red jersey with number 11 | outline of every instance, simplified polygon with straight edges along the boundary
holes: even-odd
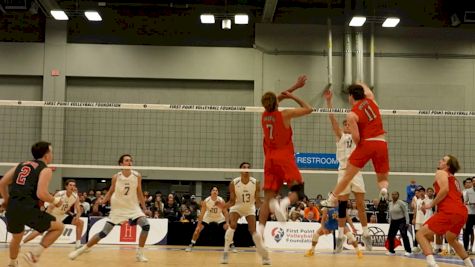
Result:
[[[267,153],[272,150],[286,150],[293,154],[292,131],[291,127],[287,128],[285,127],[281,111],[267,112],[266,110],[263,114],[261,119],[264,136],[264,151],[267,155]]]
[[[385,133],[380,113],[379,108],[373,100],[365,98],[356,102],[353,107],[351,111],[355,113],[358,117],[358,123],[357,123],[360,136],[360,139],[363,140],[381,135]]]

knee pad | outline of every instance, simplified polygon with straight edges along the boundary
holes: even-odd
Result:
[[[114,224],[110,222],[106,222],[106,223],[101,231],[101,232],[98,233],[98,237],[101,239],[107,236],[112,230],[114,226]]]
[[[339,206],[338,213],[338,218],[346,218],[347,207],[348,201],[339,201],[339,203],[338,208]]]
[[[148,232],[150,229],[150,225],[148,221],[145,217],[141,217],[136,220],[136,221],[138,225],[142,228],[142,231]]]
[[[304,191],[304,184],[298,184],[291,186],[290,189],[291,192],[295,192],[297,194],[298,198],[299,201],[303,200],[305,196]]]

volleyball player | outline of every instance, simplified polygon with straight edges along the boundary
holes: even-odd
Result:
[[[240,176],[232,180],[229,185],[230,200],[223,206],[224,210],[230,207],[229,216],[229,226],[225,234],[225,238],[224,251],[221,263],[226,264],[228,263],[228,255],[229,247],[233,241],[234,233],[237,227],[237,222],[241,217],[245,217],[248,224],[248,229],[256,246],[257,252],[262,258],[264,262],[268,260],[268,253],[263,244],[262,245],[262,240],[256,230],[256,206],[260,207],[260,184],[255,178],[250,176],[250,173],[245,170],[251,168],[250,163],[246,162],[240,163],[240,168],[243,169]]]
[[[339,205],[338,213],[339,221],[337,243],[337,247],[341,250],[344,240],[344,229],[347,219],[347,209],[348,201],[351,191],[354,194],[359,218],[363,231],[362,239],[367,250],[372,250],[372,240],[368,230],[365,203],[365,183],[362,175],[359,171],[348,186],[338,195]],[[338,121],[336,119],[334,114],[330,113],[329,116],[336,139],[337,154],[337,158],[339,162],[338,175],[338,181],[340,181],[344,176],[347,165],[348,159],[356,147],[355,143],[353,141],[348,122],[343,120],[343,128],[340,128]],[[327,108],[333,108],[332,98],[334,97],[331,89],[327,89],[323,94],[327,104]]]
[[[144,256],[143,249],[150,229],[150,225],[144,213],[146,208],[141,185],[142,177],[140,173],[129,168],[124,168],[119,172],[112,176],[112,183],[110,188],[102,202],[107,203],[110,199],[111,207],[109,218],[102,230],[91,238],[87,244],[74,251],[69,254],[69,258],[73,260],[88,250],[111,232],[114,226],[128,221],[129,225],[139,225],[142,230],[140,234],[138,247],[136,253],[136,260],[139,262],[146,262],[149,260]],[[132,156],[128,154],[124,154],[120,158],[118,162],[120,166],[124,166],[128,167],[132,166],[133,162]]]
[[[39,245],[32,251],[27,252],[24,256],[25,261],[31,266],[35,266],[44,250],[50,246],[63,232],[64,226],[61,221],[56,221],[54,216],[40,210],[39,204],[39,200],[50,203],[58,207],[62,205],[61,198],[52,196],[48,191],[49,184],[52,178],[52,170],[46,166],[51,163],[53,158],[53,152],[51,143],[41,141],[34,144],[31,149],[34,160],[22,162],[6,172],[0,182],[0,194],[4,199],[3,207],[6,207],[6,217],[8,222],[7,229],[12,235],[9,247],[10,262],[8,267],[19,267],[17,258],[20,250],[20,243],[23,237],[25,224],[40,233],[47,232],[43,237]]]
[[[58,197],[62,200],[62,204],[59,208],[53,205],[48,205],[46,212],[52,215],[56,218],[56,221],[61,221],[65,224],[71,224],[76,226],[76,249],[80,247],[81,237],[83,229],[84,224],[82,220],[80,220],[81,213],[80,210],[79,198],[77,193],[76,182],[72,179],[68,179],[65,183],[65,190],[62,190],[55,193],[54,197]],[[32,231],[23,241],[23,243],[27,243],[41,234],[37,231]],[[70,213],[71,208],[74,208],[75,213]]]
[[[421,209],[423,213],[437,205],[437,211],[429,220],[428,219],[417,233],[416,237],[426,258],[427,263],[429,267],[437,267],[430,242],[435,234],[441,235],[445,234],[447,240],[459,257],[463,259],[464,265],[468,267],[473,267],[471,260],[461,243],[457,239],[463,227],[467,220],[468,212],[463,202],[461,188],[459,183],[454,175],[460,168],[457,158],[452,155],[445,155],[439,162],[437,171],[435,177],[434,188],[437,195],[430,204],[424,204]]]
[[[198,222],[192,237],[191,243],[189,245],[185,250],[187,252],[191,252],[199,237],[201,232],[205,227],[211,223],[216,223],[222,226],[224,230],[227,230],[228,226],[227,222],[228,218],[228,214],[227,209],[223,209],[224,200],[219,196],[219,192],[217,187],[213,186],[211,189],[210,196],[205,199],[201,204],[201,212],[198,218]]]
[[[333,207],[337,205],[337,198],[350,183],[357,174],[366,164],[370,160],[372,160],[376,175],[381,197],[387,198],[388,178],[389,167],[388,148],[380,112],[373,93],[366,84],[358,83],[349,86],[348,90],[349,94],[349,101],[352,106],[352,110],[347,115],[347,122],[351,133],[352,139],[356,144],[356,148],[351,154],[344,175],[339,181],[323,205]],[[369,235],[366,229],[365,235]]]

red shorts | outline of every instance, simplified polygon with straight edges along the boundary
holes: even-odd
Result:
[[[363,168],[367,162],[371,159],[376,173],[385,173],[389,172],[389,160],[388,153],[387,142],[374,140],[368,141],[363,140],[357,145],[355,149],[352,153],[349,158],[349,162],[353,165],[359,168]]]
[[[293,183],[302,184],[302,177],[298,168],[293,154],[284,155],[266,155],[265,159],[264,170],[264,184],[263,189],[278,192],[285,181],[290,187]]]
[[[439,235],[443,235],[447,232],[450,232],[459,235],[468,218],[468,211],[461,211],[458,213],[452,213],[438,212],[433,215],[424,223],[430,230]]]

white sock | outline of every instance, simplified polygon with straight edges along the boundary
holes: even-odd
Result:
[[[143,252],[143,248],[141,247],[137,247],[137,252],[142,253]]]
[[[364,226],[362,227],[363,231],[363,236],[368,236],[369,235],[368,226]]]
[[[230,227],[229,226],[225,233],[225,236],[224,241],[225,239],[224,248],[224,252],[228,252],[229,250],[230,244],[232,243],[234,235],[235,230]]]
[[[80,240],[76,240],[76,244],[78,247],[81,243],[81,241]]]
[[[468,257],[463,260],[465,265],[465,266],[469,267],[473,267],[473,264],[470,257]]]
[[[280,203],[280,207],[283,211],[287,211],[288,209],[289,204],[290,206],[290,199],[288,197],[284,197],[286,198],[281,199]]]
[[[313,242],[317,243],[319,239],[320,234],[319,236],[318,231],[316,231],[313,236],[312,238],[312,242]],[[315,248],[316,244],[315,246],[312,245],[313,248]]]
[[[349,242],[352,243],[356,241],[354,236],[352,232],[350,231],[349,230],[346,234],[347,237]]]
[[[436,263],[433,255],[427,255],[426,258],[427,263],[430,265],[435,265]]]
[[[14,266],[16,266],[18,262],[18,260],[16,259],[10,259],[10,264]]]
[[[260,223],[259,223],[257,229],[257,233],[262,236],[260,237],[263,239],[265,229],[265,225]]]
[[[195,245],[196,241],[195,240],[191,240],[191,244],[194,245]]]
[[[344,235],[344,227],[340,227],[339,225],[338,230],[338,238],[342,238]]]
[[[39,257],[41,255],[45,248],[41,245],[39,245],[33,250],[33,254],[37,257]]]

